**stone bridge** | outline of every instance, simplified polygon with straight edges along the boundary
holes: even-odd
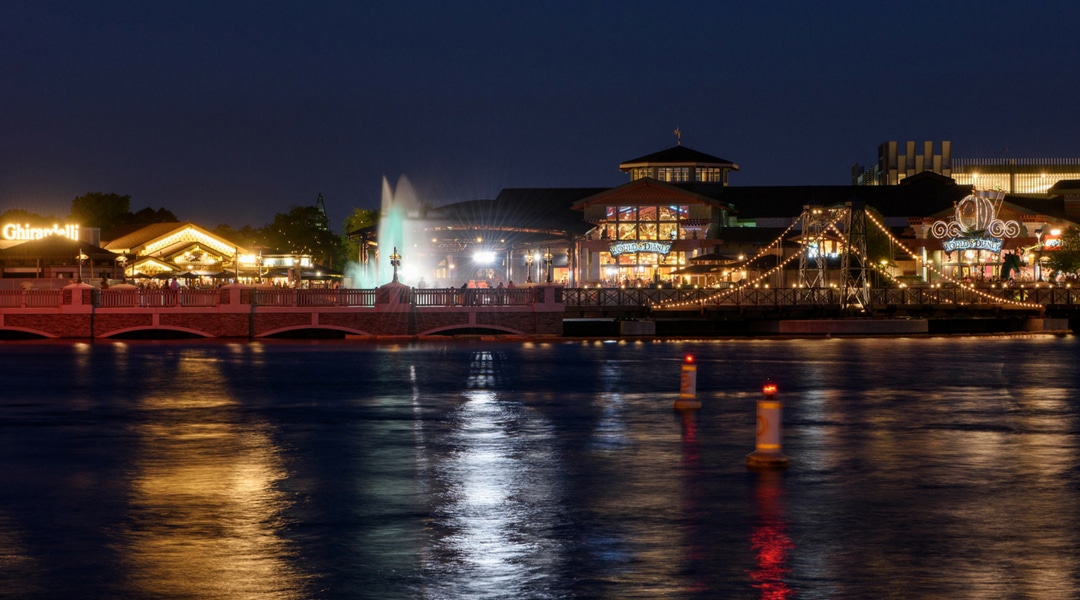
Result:
[[[135,288],[102,290],[78,282],[57,290],[0,290],[0,337],[85,338],[137,337],[151,332],[210,338],[255,338],[321,331],[356,336],[418,336],[464,334],[561,335],[565,309],[560,288],[549,286],[522,287],[513,289],[416,289],[394,283],[376,289],[300,290],[231,285],[215,289],[148,290]]]

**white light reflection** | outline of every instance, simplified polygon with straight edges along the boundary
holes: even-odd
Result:
[[[455,418],[456,430],[451,433],[451,454],[436,467],[433,496],[439,502],[436,506],[438,537],[431,567],[445,571],[434,577],[430,597],[476,598],[493,597],[535,597],[536,590],[545,589],[544,579],[556,577],[555,573],[564,551],[556,535],[558,514],[558,492],[549,473],[555,472],[554,437],[551,425],[517,402],[500,398],[494,390],[482,388],[498,378],[499,368],[490,351],[475,353],[467,380],[470,387]]]

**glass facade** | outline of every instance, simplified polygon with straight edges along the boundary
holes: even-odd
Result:
[[[971,185],[977,189],[1001,189],[1011,194],[1045,194],[1058,181],[1080,179],[1080,158],[1069,164],[1045,165],[1045,169],[1040,165],[995,165],[977,164],[967,165],[958,160],[959,165],[952,173],[953,178],[959,185]]]
[[[603,239],[622,242],[658,242],[660,248],[668,247],[676,240],[689,238],[689,231],[681,226],[681,222],[689,218],[690,207],[686,205],[666,205],[618,206],[614,205],[605,207],[606,220],[600,224]],[[611,251],[600,251],[601,277],[611,285],[646,285],[661,281],[669,281],[673,270],[685,265],[686,253],[675,251],[664,252],[651,250],[618,253],[613,255]]]

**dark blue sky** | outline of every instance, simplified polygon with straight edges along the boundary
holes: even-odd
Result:
[[[610,186],[626,181],[617,163],[674,145],[673,129],[680,127],[685,145],[739,163],[731,185],[847,184],[852,163],[871,163],[882,140],[952,140],[955,157],[1080,157],[1080,47],[1075,34],[1080,2],[514,2],[52,2],[0,0],[0,209],[21,208],[65,216],[73,197],[93,190],[132,195],[132,209],[164,207],[204,225],[263,226],[279,213],[323,194],[335,230],[352,207],[377,207],[382,177],[408,176],[424,200],[436,204],[495,196],[504,187]]]

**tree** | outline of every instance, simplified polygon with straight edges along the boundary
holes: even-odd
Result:
[[[170,211],[164,208],[160,208],[156,210],[146,207],[134,213],[128,213],[123,220],[123,222],[133,224],[144,224],[159,223],[176,222],[180,220]]]
[[[370,227],[377,226],[379,219],[379,210],[354,208],[353,210],[343,223],[343,232],[342,241],[344,254],[347,260],[357,261],[359,256],[359,241],[350,236],[353,232]]]
[[[254,250],[262,244],[263,235],[260,230],[253,228],[249,225],[244,226],[238,230],[235,230],[227,224],[220,224],[212,230],[212,233],[237,244],[248,248]]]
[[[69,219],[83,227],[96,227],[106,231],[124,223],[126,216],[130,214],[130,196],[111,193],[91,192],[73,199]]]
[[[0,214],[0,223],[12,223],[27,224],[38,227],[47,227],[57,223],[57,219],[53,216],[44,216],[22,209],[12,209]]]
[[[315,262],[330,268],[343,265],[343,245],[341,239],[331,231],[322,227],[322,213],[314,206],[296,206],[287,213],[278,213],[272,222],[262,229],[263,238],[267,246],[279,252],[311,255]]]
[[[1080,273],[1080,230],[1074,227],[1070,227],[1062,231],[1060,238],[1060,249],[1043,253],[1046,258],[1045,264],[1048,270],[1067,274],[1075,274]]]

